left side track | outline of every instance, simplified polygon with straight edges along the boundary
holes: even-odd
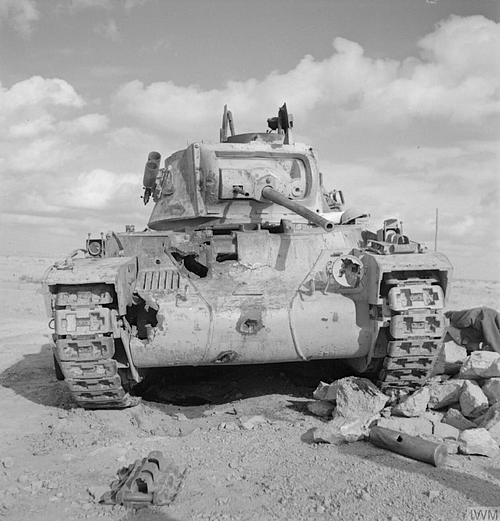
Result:
[[[123,408],[135,405],[135,401],[125,389],[120,374],[126,370],[119,367],[123,364],[118,360],[121,343],[113,286],[105,284],[89,284],[84,285],[58,286],[53,298],[54,341],[54,358],[73,396],[78,404],[86,409],[109,408]]]

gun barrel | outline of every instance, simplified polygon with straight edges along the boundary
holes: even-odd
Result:
[[[334,230],[334,224],[330,221],[321,216],[298,203],[289,199],[270,186],[267,186],[262,189],[262,197],[286,208],[303,217],[312,223],[324,229],[325,231],[330,232]]]

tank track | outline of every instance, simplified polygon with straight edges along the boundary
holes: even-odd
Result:
[[[54,313],[54,355],[69,389],[78,405],[86,409],[124,408],[136,405],[137,399],[130,396],[122,384],[119,362],[115,359],[116,345],[121,334],[118,329],[117,314],[114,304],[114,294],[113,287],[105,284],[94,284],[77,286],[60,286],[53,297],[55,306]]]
[[[436,278],[388,278],[385,317],[390,317],[389,326],[382,328],[375,349],[372,367],[377,373],[377,385],[384,391],[398,390],[405,391],[413,391],[423,386],[430,377],[440,351],[446,331],[446,322],[443,311],[444,305],[444,293]]]

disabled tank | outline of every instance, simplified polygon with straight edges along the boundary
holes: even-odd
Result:
[[[119,408],[134,405],[133,386],[141,381],[149,368],[210,365],[253,364],[317,360],[347,359],[358,373],[371,375],[382,389],[413,389],[422,385],[430,375],[445,332],[444,304],[452,268],[446,257],[405,236],[400,221],[387,218],[378,230],[369,232],[366,212],[345,206],[342,190],[325,191],[314,148],[293,141],[293,119],[284,104],[270,120],[266,132],[235,134],[232,113],[224,108],[219,142],[196,142],[162,160],[157,151],[149,153],[145,168],[143,202],[154,204],[147,228],[139,232],[130,224],[123,233],[111,231],[94,238],[90,234],[84,246],[50,268],[44,277],[43,286],[54,339],[53,350],[57,378],[64,379],[78,404],[86,408]]]

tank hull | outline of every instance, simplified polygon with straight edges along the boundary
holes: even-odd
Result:
[[[232,234],[232,242],[237,253],[237,260],[228,255],[228,260],[205,261],[209,267],[207,276],[201,278],[181,270],[177,271],[175,288],[163,289],[161,281],[174,278],[167,273],[178,269],[168,256],[149,258],[142,269],[140,260],[137,290],[145,302],[153,301],[157,308],[158,326],[152,329],[148,338],[132,341],[132,356],[137,367],[153,367],[175,365],[203,365],[227,363],[246,364],[322,359],[359,357],[368,354],[376,330],[369,318],[367,306],[362,303],[362,299],[353,300],[353,293],[334,283],[324,292],[317,291],[313,296],[304,284],[319,259],[323,258],[325,263],[356,248],[361,240],[361,228],[354,226],[341,232],[321,233],[270,234],[266,231],[236,232]],[[227,238],[214,236],[211,241],[211,248],[218,250]],[[367,288],[361,287],[354,291],[357,296]]]

